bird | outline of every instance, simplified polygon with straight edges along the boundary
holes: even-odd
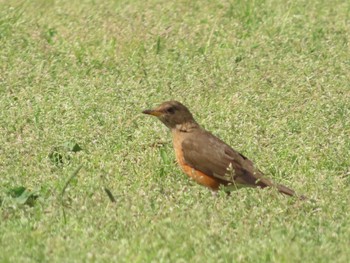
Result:
[[[264,175],[260,170],[256,168],[253,162],[220,139],[200,126],[196,121],[187,107],[178,101],[172,100],[162,103],[153,109],[144,110],[142,113],[156,117],[171,130],[173,142],[173,146],[177,162],[184,172],[196,182],[216,192],[222,187],[224,189],[237,189],[243,187],[258,187],[262,188],[269,187],[274,187],[281,193],[290,196],[297,196],[295,191],[283,185],[275,183]],[[302,195],[300,199],[305,199]]]

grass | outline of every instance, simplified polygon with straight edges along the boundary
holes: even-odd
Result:
[[[349,262],[350,203],[350,63],[349,40],[350,4],[346,1],[207,1],[86,1],[37,1],[0,1],[0,262],[289,262]],[[190,181],[176,166],[170,135],[159,121],[142,115],[141,111],[169,99],[177,99],[190,107],[198,122],[250,158],[270,177],[317,201],[305,202],[283,196],[272,190],[242,189],[227,197],[222,191],[215,197],[206,189]]]

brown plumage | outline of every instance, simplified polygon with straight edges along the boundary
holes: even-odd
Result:
[[[233,149],[227,144],[204,129],[196,122],[188,109],[182,103],[175,101],[166,101],[154,109],[142,111],[144,113],[158,117],[172,132],[173,140],[173,144],[177,160],[183,171],[199,183],[215,191],[221,186],[228,186],[237,187],[246,186],[259,187],[263,188],[268,186],[277,188],[279,192],[293,197],[296,193],[291,189],[285,186],[276,184],[264,176],[262,172],[256,168],[253,163],[243,155]]]

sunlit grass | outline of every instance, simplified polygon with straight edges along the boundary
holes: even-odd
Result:
[[[349,262],[349,246],[350,103],[349,2],[339,1],[211,1],[36,1],[0,1],[0,262],[80,262],[84,261],[117,262]],[[304,202],[283,196],[272,190],[242,189],[227,196],[222,191],[215,197],[211,192],[189,180],[176,165],[170,135],[165,127],[157,120],[143,116],[141,111],[169,99],[176,99],[188,106],[199,123],[251,159],[270,177],[315,200]]]

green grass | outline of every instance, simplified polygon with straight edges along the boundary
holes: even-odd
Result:
[[[124,1],[63,1],[2,1],[0,8],[0,262],[307,262],[349,262],[350,212],[349,208],[350,196],[350,5],[348,1],[218,1]],[[177,99],[190,107],[198,122],[254,161],[268,176],[315,200],[303,202],[280,195],[273,190],[242,189],[227,196],[221,191],[216,198],[206,189],[190,181],[176,165],[170,135],[160,122],[142,114],[142,110],[169,99]],[[117,202],[111,202],[104,188],[109,189]]]

